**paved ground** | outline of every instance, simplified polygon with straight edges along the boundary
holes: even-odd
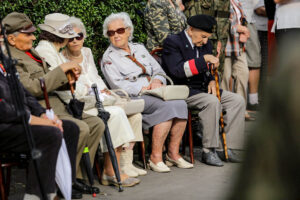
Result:
[[[96,186],[100,187],[102,194],[98,195],[94,198],[90,195],[84,195],[84,200],[88,200],[92,199],[99,200],[115,200],[119,199],[126,200],[169,200],[167,199],[178,200],[186,199],[189,200],[219,200],[226,199],[227,194],[231,191],[232,185],[235,179],[235,175],[239,168],[239,164],[225,163],[224,167],[211,167],[199,162],[199,150],[196,148],[195,155],[196,161],[194,169],[179,169],[175,167],[172,167],[172,172],[164,174],[152,172],[153,171],[148,170],[148,176],[140,177],[141,183],[137,186],[130,188],[125,188],[125,191],[121,193],[118,192],[116,187],[104,186],[100,185],[96,180]],[[10,200],[18,200],[22,199],[24,188],[24,179],[25,174],[24,170],[15,169],[12,179]],[[253,123],[246,122],[246,132],[248,132]]]

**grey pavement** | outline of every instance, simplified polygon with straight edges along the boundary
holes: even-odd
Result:
[[[134,187],[128,188],[124,188],[124,192],[118,192],[117,188],[113,186],[104,186],[99,184],[97,180],[95,180],[95,186],[99,187],[102,192],[95,197],[85,194],[83,200],[115,200],[119,199],[126,200],[180,200],[184,199],[191,200],[219,200],[226,199],[227,195],[231,192],[236,175],[239,168],[240,164],[228,163],[224,163],[224,167],[215,167],[206,165],[200,162],[199,161],[200,154],[199,149],[195,149],[195,164],[193,169],[180,169],[175,167],[171,167],[171,173],[159,173],[148,170],[148,175],[140,177],[141,183]],[[14,169],[11,186],[11,194],[8,200],[17,200],[22,199],[25,185],[24,184],[25,170]],[[247,122],[245,131],[247,135],[254,122]]]

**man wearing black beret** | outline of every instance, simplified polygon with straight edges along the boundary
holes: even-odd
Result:
[[[213,17],[206,15],[196,15],[188,18],[188,27],[180,33],[168,36],[164,42],[163,47],[162,65],[167,74],[171,77],[175,84],[182,85],[187,85],[190,89],[190,94],[186,101],[190,109],[198,110],[199,120],[203,128],[203,135],[202,142],[203,148],[202,161],[207,164],[215,166],[223,166],[222,160],[224,156],[219,134],[219,121],[221,112],[225,110],[227,113],[224,118],[226,124],[225,129],[228,149],[229,161],[234,162],[239,162],[240,160],[231,149],[241,149],[243,145],[244,133],[244,122],[245,104],[243,98],[239,95],[226,91],[222,91],[221,100],[221,104],[216,96],[216,89],[214,77],[210,73],[208,62],[217,67],[219,66],[219,59],[212,54],[212,43],[208,38],[212,35],[212,31],[216,22]]]

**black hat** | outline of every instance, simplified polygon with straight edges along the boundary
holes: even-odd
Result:
[[[213,27],[215,24],[216,26],[216,20],[212,17],[208,15],[200,14],[202,15],[195,15],[189,18],[187,22],[190,26],[195,28],[200,29],[206,32],[211,33],[212,33]]]

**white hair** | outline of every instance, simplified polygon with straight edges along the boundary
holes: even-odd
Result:
[[[104,37],[108,38],[107,32],[108,30],[108,25],[112,22],[116,20],[122,20],[124,24],[124,26],[129,28],[130,30],[130,35],[129,40],[130,42],[133,38],[133,34],[134,28],[132,22],[128,13],[124,12],[119,12],[121,13],[112,13],[104,20],[103,27],[103,33]]]
[[[80,29],[80,30],[83,34],[84,38],[88,37],[87,36],[86,29],[83,23],[80,18],[78,18],[74,16],[72,16],[71,18],[70,16],[69,23],[74,27],[76,27]]]

